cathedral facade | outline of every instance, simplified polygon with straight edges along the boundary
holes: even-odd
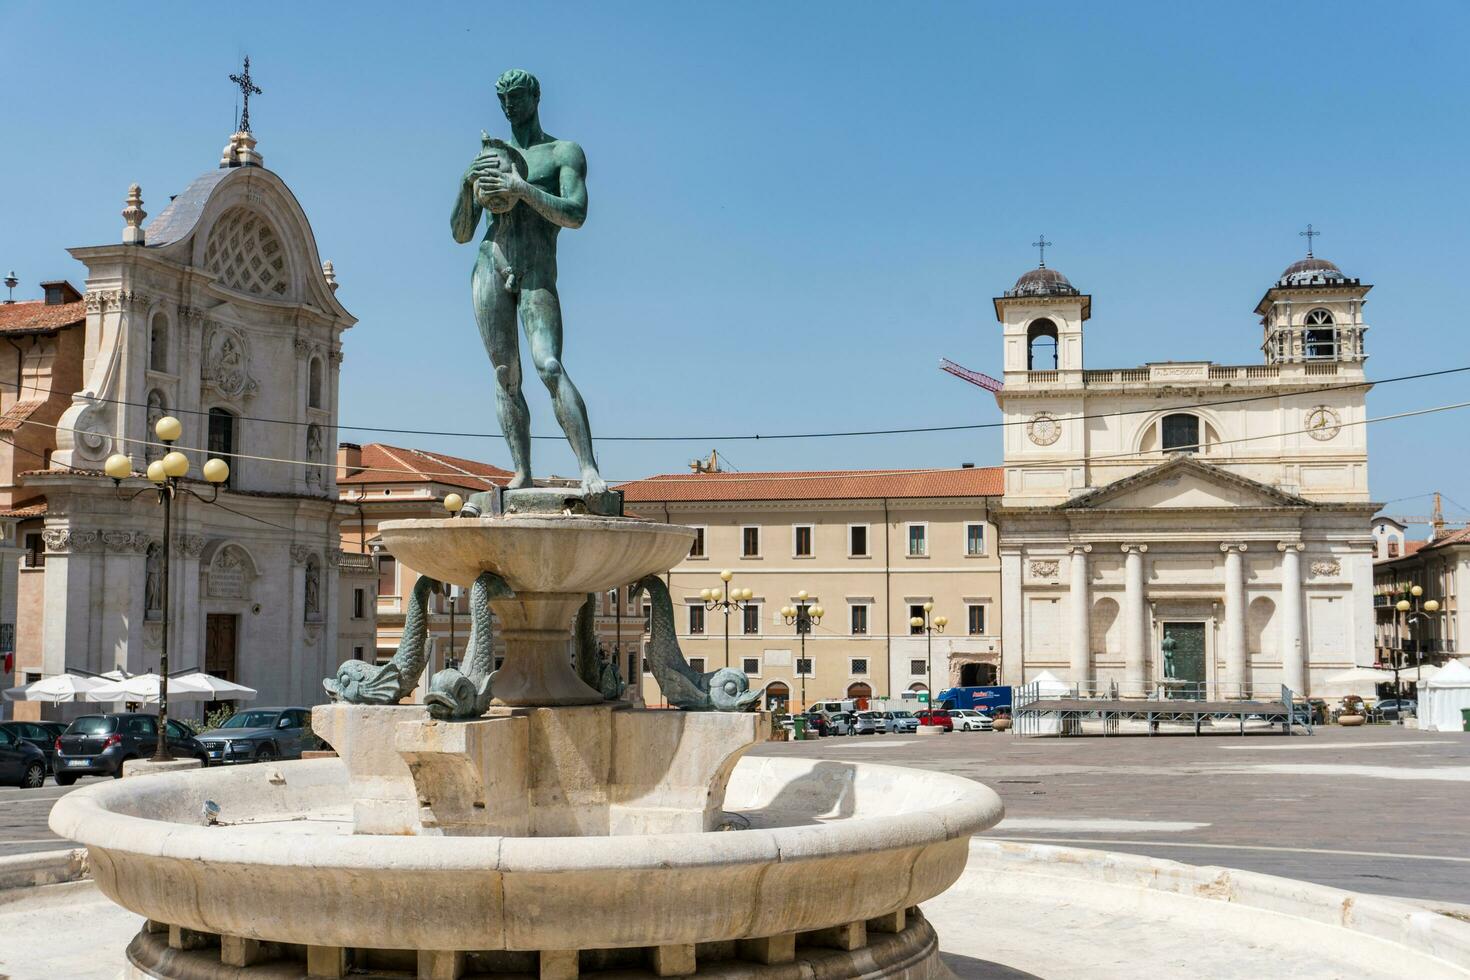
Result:
[[[1004,384],[995,392],[1004,415],[1005,496],[992,513],[1000,527],[1004,684],[1026,684],[1044,669],[1085,692],[1141,697],[1169,688],[1220,698],[1277,697],[1283,684],[1298,695],[1314,693],[1325,675],[1373,660],[1372,558],[1365,418],[1365,297],[1371,288],[1310,253],[1269,287],[1255,308],[1262,330],[1262,360],[1252,365],[1223,365],[1203,360],[1097,370],[1084,359],[1092,301],[1053,268],[1032,269],[994,303],[1004,346]]]
[[[265,168],[249,131],[233,135],[218,166],[196,179],[145,227],[144,200],[135,184],[125,207],[122,242],[70,250],[87,268],[82,382],[60,419],[48,466],[22,475],[24,495],[45,503],[34,529],[45,547],[18,632],[37,638],[41,673],[157,670],[164,626],[163,521],[157,495],[139,478],[116,484],[100,472],[110,453],[127,454],[138,474],[164,452],[153,432],[158,417],[177,416],[198,497],[180,493],[174,505],[167,602],[171,669],[197,668],[258,689],[260,704],[311,704],[321,700],[321,679],[372,637],[370,560],[341,552],[340,523],[349,510],[337,500],[334,456],[342,336],[356,321],[337,301],[330,263],[323,266],[306,215],[283,179]],[[209,456],[227,460],[231,475],[214,502],[199,471]]]

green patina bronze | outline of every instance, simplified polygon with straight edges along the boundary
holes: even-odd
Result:
[[[495,372],[498,419],[516,472],[508,487],[515,489],[532,486],[529,412],[523,392],[517,316],[525,332],[535,368],[550,392],[558,420],[577,458],[584,491],[600,495],[606,488],[595,459],[586,407],[562,363],[563,327],[557,284],[556,245],[560,229],[581,227],[587,213],[586,160],[579,144],[550,136],[542,129],[539,118],[540,83],[529,73],[515,68],[502,74],[495,85],[503,113],[510,124],[511,139],[504,141],[482,135],[481,149],[461,178],[450,224],[456,242],[471,242],[484,212],[489,216],[472,275],[472,292],[478,327]]]

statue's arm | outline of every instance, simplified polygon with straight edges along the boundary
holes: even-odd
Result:
[[[480,222],[482,208],[475,199],[474,186],[475,172],[473,168],[463,176],[451,218],[451,229],[455,241],[461,244],[470,242],[473,238]]]
[[[579,144],[566,142],[559,153],[559,195],[554,195],[528,182],[522,182],[521,199],[545,219],[564,228],[577,229],[584,223],[588,205],[585,155]]]

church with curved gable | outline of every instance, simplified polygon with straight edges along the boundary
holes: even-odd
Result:
[[[1320,692],[1325,675],[1374,660],[1370,521],[1378,506],[1369,499],[1365,405],[1365,284],[1310,252],[1268,287],[1254,309],[1261,327],[1261,362],[1229,366],[1201,360],[1101,369],[1086,361],[1092,298],[1045,264],[1026,273],[994,303],[1004,350],[1004,380],[994,390],[1004,416],[1004,497],[991,513],[1001,528],[1003,683],[1023,685],[1045,670],[1085,693],[1139,697],[1171,690],[1217,698],[1277,698],[1283,684],[1298,695]]]
[[[338,384],[343,335],[356,321],[338,301],[332,265],[321,260],[306,212],[281,177],[264,167],[254,136],[244,128],[230,138],[218,166],[195,179],[146,225],[145,199],[136,184],[127,198],[120,242],[70,249],[87,268],[81,381],[59,418],[48,466],[21,474],[11,498],[30,507],[20,531],[36,553],[21,572],[17,618],[21,670],[47,676],[69,670],[146,672],[158,670],[167,581],[170,671],[201,669],[259,690],[258,704],[313,704],[321,699],[321,681],[343,660],[373,650],[372,561],[341,550],[341,522],[351,509],[337,501],[335,457]],[[169,576],[162,577],[163,522],[157,495],[139,478],[117,485],[101,471],[110,454],[125,453],[139,476],[162,453],[153,426],[164,414],[179,418],[195,496],[180,493],[174,504]],[[225,459],[231,471],[215,502],[199,473],[210,456]]]

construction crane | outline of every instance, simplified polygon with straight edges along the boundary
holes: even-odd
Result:
[[[1434,492],[1432,513],[1428,515],[1385,515],[1402,525],[1426,524],[1431,526],[1435,538],[1440,537],[1447,528],[1455,527],[1470,526],[1470,521],[1451,522],[1446,520],[1443,513],[1442,496],[1441,492]]]

